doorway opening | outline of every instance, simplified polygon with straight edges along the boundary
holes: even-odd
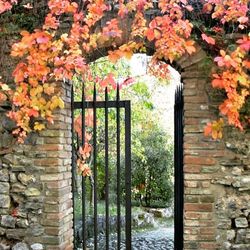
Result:
[[[74,219],[75,249],[182,249],[183,225],[182,226],[183,204],[182,140],[183,134],[182,124],[183,108],[182,89],[179,75],[173,68],[169,68],[171,78],[164,82],[148,76],[147,61],[147,56],[138,54],[129,61],[124,60],[115,65],[111,65],[104,57],[93,63],[93,69],[96,74],[89,83],[78,81],[79,87],[74,90],[72,109],[75,117],[73,130],[74,140],[72,161],[73,163]]]

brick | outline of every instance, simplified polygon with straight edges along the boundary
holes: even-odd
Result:
[[[215,222],[210,220],[203,220],[205,221],[201,220],[200,223],[200,227],[206,227],[204,228],[211,227],[215,226]]]
[[[72,128],[70,126],[70,124],[66,124],[62,122],[56,122],[58,123],[51,124],[47,124],[47,129],[57,129],[64,130]]]
[[[200,245],[201,249],[205,250],[208,249],[213,249],[213,250],[217,248],[217,244],[213,242],[201,242]]]
[[[197,51],[187,60],[182,63],[181,64],[182,68],[185,68],[185,70],[189,70],[191,65],[193,67],[197,70],[195,71],[197,71],[201,63],[199,63],[207,58],[207,57],[206,53],[202,50],[198,50],[200,51]]]
[[[213,216],[213,213],[209,212],[211,213],[207,212],[204,212],[200,213],[200,219],[203,220],[212,220]]]
[[[61,173],[59,174],[51,174],[41,175],[40,177],[41,181],[54,181],[63,180],[64,175]]]
[[[184,218],[187,219],[199,219],[200,217],[200,213],[196,212],[185,212],[184,214]]]
[[[196,181],[184,181],[184,186],[187,187],[194,187],[192,188],[197,187],[198,187],[198,182]]]
[[[63,237],[61,236],[44,236],[42,237],[42,241],[44,244],[48,244],[59,245],[63,242]]]
[[[184,133],[202,133],[204,129],[203,126],[204,125],[185,125],[184,128]]]
[[[195,96],[197,93],[197,89],[193,88],[194,89],[185,89],[183,95],[186,96]]]
[[[211,186],[209,185],[211,185],[209,181],[202,181],[201,183],[201,187],[207,188]]]
[[[196,241],[187,241],[189,242],[184,242],[184,248],[185,250],[192,249],[197,249],[201,250],[199,247],[199,243]]]
[[[202,196],[212,194],[212,191],[208,189],[196,188],[191,188],[187,187],[186,189],[185,187],[185,194],[198,195],[200,195],[202,198]]]
[[[192,174],[187,173],[184,175],[184,179],[187,180],[211,180],[212,178],[213,177],[209,174],[194,174],[196,173]]]
[[[184,159],[184,163],[187,164],[203,165],[213,165],[217,162],[212,158],[203,157],[189,156],[185,156]]]
[[[193,234],[191,235],[199,234],[200,230],[201,229],[197,228],[185,226],[184,230],[184,234]]]
[[[200,197],[200,202],[203,203],[213,203],[215,200],[214,195],[203,195],[201,196]]]
[[[65,187],[60,189],[56,189],[50,190],[49,188],[46,192],[46,196],[51,196],[55,198],[61,197],[63,195],[67,195],[70,197],[68,198],[72,198],[69,196],[72,196],[71,191],[71,187]]]
[[[45,229],[45,233],[50,236],[54,236],[61,235],[62,233],[62,229],[58,227],[51,227],[47,226]]]
[[[201,166],[199,165],[189,165],[185,164],[184,167],[184,173],[200,173],[201,171]]]
[[[44,137],[62,137],[64,136],[64,132],[60,130],[44,130],[40,132],[40,135]]]
[[[40,145],[39,147],[39,151],[56,151],[63,150],[63,145],[57,144],[43,144],[45,145]]]
[[[63,144],[67,143],[67,140],[66,139],[61,137],[56,138],[52,138],[49,137],[45,138],[45,143],[48,144],[53,144],[58,143],[59,144]]]
[[[63,161],[61,159],[55,158],[47,158],[43,159],[35,159],[34,161],[34,165],[39,166],[55,166],[62,165]]]
[[[208,234],[211,235],[215,235],[215,228],[213,227],[208,227],[206,228],[200,228],[200,234],[204,235]]]
[[[53,188],[51,189],[56,188],[60,188],[68,186],[68,181],[66,180],[62,180],[60,181],[55,181],[45,182],[45,183],[48,189],[49,188]]]
[[[184,150],[187,149],[216,149],[217,147],[218,146],[214,143],[201,142],[193,143],[192,142],[192,141],[189,143],[184,142]],[[192,136],[194,137],[193,133]],[[196,134],[195,136],[197,136]]]
[[[203,95],[200,95],[196,96],[184,96],[184,102],[185,104],[192,103],[200,104],[204,104],[208,103],[208,97],[204,95],[202,96]],[[199,107],[198,104],[197,106]]]
[[[49,173],[51,174],[62,173],[66,172],[67,170],[66,166],[55,166],[53,167],[47,167],[45,168],[45,172],[46,174]]]
[[[198,203],[199,199],[200,198],[196,195],[185,195],[184,198],[184,202],[189,203]]]
[[[219,166],[205,166],[207,167],[202,167],[201,172],[204,173],[212,173],[210,174],[218,172],[220,168]]]
[[[184,205],[184,209],[187,211],[199,211],[204,212],[202,211],[207,212],[212,211],[213,206],[210,203],[206,204],[205,203],[203,204],[187,203],[185,204]]]
[[[184,235],[184,240],[187,241],[198,241],[200,239],[199,236],[199,235],[185,234]]]
[[[67,172],[65,173],[64,174],[64,179],[71,179],[72,177],[72,173],[71,172]]]
[[[207,111],[203,111],[191,110],[187,110],[184,112],[184,116],[186,117],[201,118],[208,118],[210,115],[211,114]]]
[[[186,118],[185,121],[185,125],[196,125],[200,124],[200,120],[202,119],[198,118]]]

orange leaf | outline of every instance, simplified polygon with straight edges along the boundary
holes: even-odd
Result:
[[[215,45],[215,39],[211,37],[210,37],[203,33],[202,35],[202,39],[208,43],[208,44]]]

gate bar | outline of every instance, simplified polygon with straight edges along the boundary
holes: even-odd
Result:
[[[106,221],[106,250],[109,250],[109,146],[108,137],[109,133],[108,132],[108,93],[107,88],[106,86],[105,93],[105,197]]]
[[[126,223],[125,225],[126,229],[126,250],[131,250],[131,199],[131,108],[130,101],[127,101],[125,105],[125,177],[126,189],[125,187],[126,193],[126,215],[125,213]]]
[[[98,232],[97,225],[98,227],[97,218],[97,177],[97,166],[96,162],[97,154],[97,145],[96,147],[97,141],[96,136],[97,130],[97,126],[96,107],[96,86],[94,86],[93,101],[93,159],[94,177],[94,249],[97,250],[97,246],[98,244],[97,240]]]
[[[121,201],[120,194],[120,175],[121,177],[120,168],[120,105],[119,107],[120,99],[119,86],[117,83],[117,87],[116,104],[116,109],[117,135],[117,176],[117,249],[119,250],[121,245],[121,227],[120,222],[121,214],[120,199]]]
[[[86,178],[82,175],[82,213],[82,233],[83,245],[82,243],[83,250],[87,249],[86,248],[86,207],[85,203],[86,193],[86,181],[85,183]],[[85,99],[85,93],[84,82],[82,85],[82,100],[81,104],[82,118],[82,145],[84,151],[85,143],[85,111],[84,107]]]
[[[175,187],[174,205],[175,209],[174,222],[174,227],[175,231],[174,236],[174,250],[183,250],[183,196],[184,192],[183,187],[183,103],[182,86],[178,86],[176,90],[175,97],[175,106],[174,110],[175,118],[175,131],[174,135],[175,141],[174,160],[175,164],[175,169],[174,173],[175,177]]]
[[[73,213],[73,240],[74,248],[75,250],[76,242],[75,244],[76,240],[75,223],[75,202],[74,198],[75,188],[75,180],[76,182],[75,173],[75,157],[74,140],[74,88],[72,83],[71,92],[71,112],[72,122],[71,126],[72,140],[72,160],[72,170],[71,168],[72,174],[72,179],[71,181],[73,197],[72,201]]]

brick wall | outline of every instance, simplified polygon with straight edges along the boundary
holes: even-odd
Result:
[[[216,119],[215,112],[216,103],[220,100],[216,91],[211,89],[209,76],[206,64],[206,54],[199,47],[193,56],[184,56],[177,63],[182,72],[181,76],[184,83],[184,191],[184,249],[198,249],[202,250],[211,249],[250,249],[250,215],[249,191],[250,187],[250,167],[249,163],[250,155],[250,136],[249,132],[242,133],[230,128],[225,133],[225,138],[221,141],[214,141],[209,138],[205,138],[203,134],[203,128],[206,123],[211,120]]]

